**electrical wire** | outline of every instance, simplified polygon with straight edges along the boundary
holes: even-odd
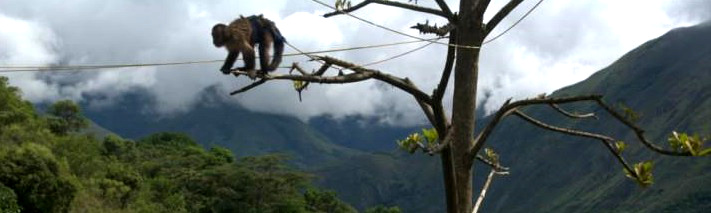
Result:
[[[217,63],[225,60],[204,60],[202,61],[174,62],[160,63],[147,63],[125,64],[115,64],[93,65],[67,65],[45,66],[28,66],[6,65],[0,66],[0,73],[15,72],[31,72],[54,71],[70,71],[94,69],[122,68],[135,67],[164,66],[194,64]],[[396,42],[381,44],[360,46],[354,47],[338,48],[325,50],[305,52],[297,49],[289,44],[291,47],[298,51],[298,53],[289,53],[282,55],[285,57],[289,57],[301,55],[309,55],[327,53],[348,51],[386,47],[401,45],[405,44],[435,41],[447,37],[442,37],[440,38],[435,38],[423,40],[409,41]]]
[[[282,55],[285,57],[304,55],[314,60],[313,54],[317,54],[346,51],[385,47],[412,43],[425,42],[430,43],[414,49],[382,60],[360,65],[360,67],[370,66],[388,61],[411,53],[424,48],[434,43],[461,48],[481,48],[474,46],[467,46],[444,43],[437,41],[448,37],[443,37],[428,39],[417,37],[377,24],[344,11],[338,9],[319,0],[311,0],[317,3],[332,9],[366,23],[394,33],[416,39],[415,41],[396,42],[383,44],[362,46],[354,47],[340,48],[318,51],[305,52],[287,43],[291,47],[299,53],[290,53]],[[0,73],[15,72],[39,72],[62,71],[72,71],[92,69],[104,69],[117,68],[140,67],[163,66],[197,64],[214,63],[225,61],[223,60],[204,60],[202,61],[174,62],[160,63],[126,64],[90,65],[67,65],[45,66],[0,66]],[[481,44],[487,44],[499,38],[504,35],[516,26],[535,10],[544,0],[540,0],[520,18],[505,30],[491,39],[485,41]]]
[[[391,32],[408,37],[419,40],[424,41],[429,40],[427,39],[415,36],[395,30],[373,22],[359,17],[352,14],[339,9],[323,2],[319,0],[311,0],[319,4],[339,12],[366,23],[371,25]],[[471,46],[451,44],[442,42],[433,42],[442,45],[468,49],[478,49],[481,47],[479,46]]]
[[[542,0],[540,0],[530,9],[520,18],[513,24],[501,33],[490,39],[483,42],[482,45],[485,44],[489,43],[497,39],[505,34],[516,26],[530,14],[544,1]]]

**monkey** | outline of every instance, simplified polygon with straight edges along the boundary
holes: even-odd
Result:
[[[281,61],[286,40],[282,35],[274,23],[260,15],[254,15],[247,17],[241,16],[227,25],[220,23],[213,26],[212,31],[213,44],[217,48],[225,47],[228,52],[226,59],[220,70],[223,74],[229,74],[231,69],[240,53],[243,53],[244,67],[239,67],[238,70],[245,71],[253,71],[255,68],[255,45],[259,44],[260,70],[261,74],[265,74],[278,68]],[[270,64],[269,62],[271,45],[273,44],[274,48],[274,55]]]

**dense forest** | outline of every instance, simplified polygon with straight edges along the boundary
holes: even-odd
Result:
[[[38,113],[30,102],[21,99],[19,89],[8,85],[8,78],[0,77],[0,212],[184,212],[314,212],[356,212],[351,206],[339,200],[335,192],[318,189],[311,184],[312,175],[299,171],[285,164],[287,156],[275,154],[238,158],[229,150],[219,147],[205,149],[188,136],[178,133],[156,133],[135,141],[125,139],[112,134],[98,138],[91,130],[87,130],[90,121],[83,117],[78,106],[70,101],[57,101],[43,113]],[[365,212],[399,212],[399,208],[377,206]]]

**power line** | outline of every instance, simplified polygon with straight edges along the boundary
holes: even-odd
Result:
[[[332,9],[339,12],[366,23],[371,25],[391,32],[408,37],[416,39],[423,41],[425,41],[428,39],[418,37],[392,29],[365,19],[359,17],[352,14],[339,9],[323,2],[319,0],[311,0],[319,4]],[[460,45],[452,44],[441,42],[433,42],[442,45],[450,46],[459,48],[474,49],[478,49],[481,47],[479,46],[472,46]]]
[[[383,44],[352,47],[331,49],[327,50],[306,52],[302,51],[290,44],[289,46],[298,52],[285,54],[282,56],[287,57],[301,55],[305,55],[313,59],[313,54],[317,54],[346,51],[385,47],[406,44],[424,42],[430,43],[406,52],[382,60],[360,65],[362,67],[369,66],[391,60],[411,53],[424,48],[434,43],[461,48],[481,48],[476,46],[467,46],[444,43],[437,41],[446,37],[427,39],[414,36],[377,24],[344,11],[338,9],[319,0],[311,0],[317,3],[342,13],[371,25],[405,36],[416,39],[415,41],[396,42]],[[221,62],[225,60],[205,60],[201,61],[176,62],[158,63],[130,64],[87,65],[69,65],[47,66],[0,66],[0,73],[15,72],[71,71],[94,69],[103,69],[118,68],[139,67],[162,66],[197,64],[214,63]],[[536,9],[544,0],[540,0],[513,24],[501,33],[489,40],[484,41],[482,44],[487,44],[497,39],[505,34],[515,27]]]
[[[392,56],[382,60],[376,61],[361,65],[359,66],[364,67],[371,66],[377,64],[384,63],[384,62],[392,60],[409,54],[425,48],[426,47],[432,44],[434,44],[434,42],[430,42],[424,45],[413,49],[394,56]]]
[[[414,36],[380,25],[368,20],[359,17],[352,14],[336,8],[321,1],[317,0],[311,0],[317,3],[327,7],[361,21],[379,28],[398,34],[412,38],[420,40],[425,40],[422,38]],[[533,7],[526,12],[523,16],[501,33],[489,40],[483,41],[481,45],[489,43],[497,39],[505,34],[512,29],[517,25],[538,7],[544,0],[539,0]],[[440,42],[434,42],[436,43],[444,45],[462,48],[468,48],[477,49],[481,47],[475,46],[467,46],[461,45],[451,44]]]
[[[202,61],[174,62],[160,63],[152,63],[120,64],[89,65],[68,65],[46,66],[0,66],[0,73],[15,72],[29,72],[52,71],[73,71],[80,70],[99,69],[120,68],[137,67],[160,66],[195,64],[216,63],[224,61],[225,60],[204,60]],[[354,47],[338,48],[325,50],[305,52],[298,50],[292,46],[299,53],[292,53],[284,54],[284,57],[289,57],[301,55],[308,55],[326,53],[347,51],[356,50],[377,48],[401,45],[406,44],[424,42],[434,41],[447,37],[443,37],[439,38],[411,41],[396,42],[381,44],[360,46]]]
[[[502,36],[516,26],[530,14],[544,1],[542,0],[540,0],[530,9],[520,18],[513,24],[501,33],[489,40],[484,41],[482,44],[486,44],[491,42]]]

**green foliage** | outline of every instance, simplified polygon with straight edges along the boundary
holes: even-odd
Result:
[[[427,146],[427,148],[432,148],[437,144],[438,138],[438,134],[435,128],[428,129],[422,129],[422,134],[418,133],[413,133],[409,135],[406,139],[397,141],[398,146],[402,149],[407,151],[411,154],[415,152],[419,148],[422,146]],[[422,143],[426,141],[426,145]]]
[[[131,153],[135,147],[135,143],[132,141],[125,140],[114,134],[108,134],[104,139],[102,144],[103,146],[99,149],[103,155],[110,156],[122,156]]]
[[[0,76],[0,125],[5,126],[26,121],[34,116],[33,111],[33,107],[29,102],[25,101],[20,98],[20,92],[18,88],[9,86],[7,77]]]
[[[622,111],[624,117],[631,122],[635,123],[636,122],[638,121],[640,117],[641,117],[639,113],[633,110],[633,109],[622,103],[619,103],[618,106]]]
[[[8,187],[13,189],[17,195],[18,199],[18,204],[22,207],[24,211],[33,212],[65,212],[67,211],[77,189],[77,187],[64,175],[62,166],[49,149],[44,146],[32,143],[26,143],[17,148],[6,150],[0,153],[0,182]]]
[[[135,142],[110,134],[101,140],[78,132],[88,124],[78,106],[70,101],[60,101],[50,107],[46,116],[38,116],[30,104],[21,100],[17,89],[7,86],[7,79],[3,77],[0,81],[0,141],[0,213],[33,212],[246,212],[307,212],[314,207],[325,212],[353,212],[352,208],[338,199],[333,192],[309,191],[311,176],[293,169],[285,164],[286,157],[282,155],[255,156],[238,159],[227,148],[215,147],[207,150],[199,146],[193,139],[182,133],[159,133],[150,135]]]
[[[630,173],[631,172],[625,169],[624,171],[627,177],[634,179],[640,186],[645,187],[650,186],[654,182],[652,173],[653,163],[652,161],[643,161],[645,162],[636,163],[633,167],[634,170],[634,174]]]
[[[711,148],[704,148],[704,144],[706,140],[697,135],[690,136],[685,133],[678,133],[675,131],[673,131],[671,136],[668,138],[668,142],[672,148],[678,151],[690,152],[694,156],[703,156],[707,155],[711,152]]]
[[[338,199],[336,193],[332,191],[327,191],[315,189],[307,189],[304,195],[304,200],[305,200],[308,212],[313,212],[336,213],[340,213],[357,212],[351,206]]]
[[[19,213],[21,209],[17,203],[17,197],[13,190],[0,183],[0,213]]]
[[[149,136],[138,141],[140,143],[144,144],[148,144],[158,146],[169,146],[174,147],[193,146],[197,145],[195,141],[187,135],[183,133],[162,132],[164,133],[159,133],[153,134]]]
[[[373,207],[366,210],[365,213],[401,213],[402,211],[397,207],[391,207],[379,206],[375,206],[377,207]]]
[[[422,129],[423,136],[424,136],[427,141],[428,146],[432,146],[437,142],[438,138],[438,134],[436,130],[437,129],[431,128],[429,129]]]
[[[626,148],[626,143],[623,141],[619,141],[615,142],[615,147],[618,154],[621,154]]]
[[[335,5],[336,9],[339,10],[343,10],[347,9],[351,7],[351,2],[348,0],[336,0]]]
[[[48,124],[50,129],[53,133],[61,135],[65,135],[70,132],[75,132],[79,130],[88,126],[89,124],[88,120],[81,115],[81,111],[78,105],[73,102],[69,100],[64,100],[56,102],[50,106],[47,112],[50,115],[47,119]]]
[[[211,155],[214,159],[214,164],[231,163],[235,161],[235,157],[233,153],[229,150],[221,147],[213,147],[209,150]]]
[[[306,85],[304,81],[294,80],[293,83],[293,88],[297,91],[303,90],[304,89]]]
[[[422,142],[422,138],[419,133],[411,133],[406,139],[397,141],[398,146],[402,149],[410,153],[411,154],[415,152],[418,148],[418,144]]]
[[[499,162],[499,156],[493,149],[489,148],[485,148],[485,152],[487,159],[488,160],[495,164],[498,164]]]

